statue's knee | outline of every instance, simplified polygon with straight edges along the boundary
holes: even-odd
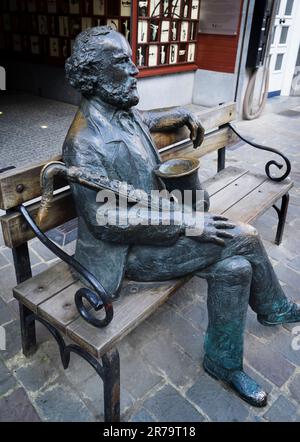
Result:
[[[244,280],[242,281],[249,280],[252,276],[252,269],[251,265],[247,259],[241,256],[234,256],[236,257],[229,258],[223,261],[222,262],[218,272],[221,277],[223,273],[223,278],[228,279],[235,281]]]

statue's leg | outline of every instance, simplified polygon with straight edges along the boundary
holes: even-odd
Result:
[[[210,375],[227,383],[245,400],[255,406],[264,406],[267,402],[267,395],[256,382],[243,371],[243,345],[245,324],[252,277],[252,267],[248,260],[241,256],[234,256],[220,261],[201,272],[196,272],[200,276],[206,278],[208,282],[208,297],[207,301],[209,322],[205,338],[205,355],[203,363],[204,368]]]
[[[290,322],[296,322],[300,321],[300,307],[296,304],[287,298],[280,284],[261,240],[257,232],[253,227],[243,224],[239,224],[235,230],[235,238],[227,242],[222,257],[231,256],[234,254],[244,256],[250,263],[252,267],[252,278],[249,303],[252,309],[257,313],[259,321],[265,325],[273,325]]]

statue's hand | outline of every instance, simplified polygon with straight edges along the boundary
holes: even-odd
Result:
[[[200,236],[192,238],[200,242],[211,242],[221,246],[225,246],[226,244],[224,238],[233,239],[233,235],[226,230],[231,229],[236,227],[234,223],[228,222],[228,219],[222,216],[217,215],[213,215],[209,213],[205,214],[204,225],[203,233]]]
[[[193,147],[195,148],[199,147],[202,143],[204,138],[204,135],[205,131],[200,121],[197,116],[192,113],[188,111],[186,111],[185,119],[185,123],[189,129],[190,131],[190,137],[193,143]]]

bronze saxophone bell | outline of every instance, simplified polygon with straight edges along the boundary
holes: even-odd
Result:
[[[160,163],[154,172],[162,181],[166,189],[170,192],[174,190],[178,190],[182,192],[185,190],[192,190],[192,206],[194,210],[198,209],[202,206],[204,211],[208,211],[210,205],[208,192],[202,188],[198,174],[198,170],[200,166],[200,161],[195,158],[174,158]],[[202,190],[202,197],[199,201],[199,192],[196,190]],[[182,193],[182,202],[184,197]]]

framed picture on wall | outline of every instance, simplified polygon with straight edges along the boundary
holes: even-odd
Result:
[[[30,42],[31,52],[32,54],[39,55],[40,53],[40,40],[38,36],[31,36],[30,38]]]
[[[50,38],[49,41],[49,52],[51,57],[59,57],[59,39],[57,38]]]
[[[112,19],[108,18],[110,19],[107,19],[107,26],[109,26],[113,29],[117,31],[119,30],[119,20],[114,18]]]
[[[68,16],[59,16],[59,35],[62,36],[66,37],[69,36],[69,23]]]
[[[130,17],[131,15],[131,0],[120,0],[121,2],[121,6],[120,15],[123,16]]]
[[[39,34],[44,35],[48,35],[48,23],[47,16],[45,15],[38,15],[38,26]]]
[[[47,9],[48,13],[56,13],[57,11],[57,9],[56,0],[47,0]]]
[[[36,12],[36,1],[34,0],[27,0],[27,11],[30,12]]]
[[[84,30],[88,29],[88,28],[92,27],[92,18],[90,17],[82,17],[81,20],[81,29]]]
[[[148,61],[148,66],[155,66],[157,65],[157,61],[158,47],[157,45],[151,45],[149,46]]]
[[[93,0],[93,14],[96,15],[104,15],[105,11],[105,7],[104,0]]]
[[[69,0],[69,13],[72,14],[79,14],[80,12],[80,1],[78,0]]]

